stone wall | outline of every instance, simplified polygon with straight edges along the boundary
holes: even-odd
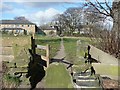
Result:
[[[105,52],[104,52],[101,50],[91,45],[90,44],[91,50],[90,48],[90,53],[93,58],[101,62],[102,63],[107,64],[111,64],[118,65],[118,59],[111,55]]]

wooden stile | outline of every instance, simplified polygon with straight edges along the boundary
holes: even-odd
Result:
[[[49,54],[50,49],[48,43],[46,46],[40,45],[35,45],[35,40],[32,35],[31,40],[31,47],[33,55],[32,59],[33,57],[33,62],[35,60],[36,48],[39,49],[47,50],[46,51],[46,56],[41,55],[41,58],[46,61],[47,67],[49,66],[49,58],[50,52]]]

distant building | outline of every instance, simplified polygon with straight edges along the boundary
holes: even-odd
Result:
[[[45,25],[47,26],[45,26],[42,28],[41,28],[43,32],[47,35],[57,35],[57,31],[56,28],[49,26]]]
[[[6,32],[16,34],[24,34],[24,33],[28,34],[32,33],[36,33],[38,29],[37,30],[37,26],[33,23],[27,20],[0,20],[0,31],[2,32]]]

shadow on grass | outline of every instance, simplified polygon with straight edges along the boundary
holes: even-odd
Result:
[[[28,65],[28,73],[26,74],[26,78],[31,77],[29,79],[31,87],[31,89],[29,90],[33,90],[36,86],[43,78],[45,75],[45,71],[43,66],[46,66],[46,63],[43,59],[42,61],[41,55],[35,54],[34,58],[35,56],[34,61],[31,57],[30,60],[30,61]],[[33,58],[33,54],[31,49],[29,49],[29,52]]]
[[[60,62],[64,64],[68,65],[67,68],[68,69],[73,66],[73,64],[63,59],[65,58],[65,57],[61,59],[57,59],[53,58],[50,60],[50,63],[57,62],[59,63]]]

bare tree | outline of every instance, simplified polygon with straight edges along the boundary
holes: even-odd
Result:
[[[64,34],[64,33],[66,29],[66,22],[65,24],[66,20],[64,14],[57,14],[54,19],[53,22],[54,22],[54,26],[58,28],[58,32],[57,30],[58,35]]]
[[[73,35],[73,33],[78,26],[80,25],[81,19],[82,15],[81,17],[82,13],[82,9],[80,8],[71,8],[67,9],[64,13],[64,15],[66,19],[66,24],[69,28],[70,30],[70,34]]]
[[[103,34],[100,35],[102,40],[101,42],[102,46],[100,46],[105,48],[102,48],[104,51],[109,52],[109,53],[114,55],[119,58],[120,58],[120,19],[119,21],[120,17],[120,1],[116,2],[115,1],[115,0],[112,2],[111,3],[106,1],[106,0],[104,1],[106,2],[99,2],[98,0],[94,0],[97,2],[92,2],[89,0],[85,0],[87,1],[86,5],[94,7],[94,8],[98,11],[93,13],[99,13],[103,15],[107,18],[107,17],[111,17],[113,20],[113,26],[112,31],[106,31],[105,35]]]
[[[54,20],[55,24],[58,28],[59,33],[62,34],[60,33],[64,34],[62,33],[68,33],[69,35],[73,35],[73,33],[75,30],[76,29],[80,29],[81,25],[82,10],[81,8],[69,8],[62,14],[60,14],[56,16]]]
[[[101,23],[104,19],[105,17],[99,13],[98,12],[94,7],[90,6],[88,6],[88,7],[84,9],[84,17],[86,29],[87,27],[89,30],[88,29],[90,37],[92,34],[92,38],[95,34],[97,34],[97,32],[99,30],[93,30],[96,29],[96,26],[100,28],[101,28],[102,31],[102,27],[99,26],[103,25]],[[95,12],[97,13],[94,13]],[[93,33],[93,31],[94,31],[94,32]],[[94,35],[93,36],[93,34],[94,34]],[[95,33],[95,32],[96,32],[96,33]]]

